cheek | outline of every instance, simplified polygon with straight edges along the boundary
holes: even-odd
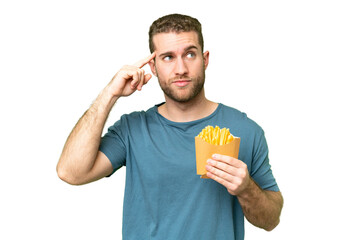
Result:
[[[171,66],[168,65],[170,64],[164,65],[166,64],[157,64],[156,67],[157,77],[167,78],[171,76]]]
[[[198,73],[202,71],[204,67],[204,65],[202,61],[198,61],[198,62],[195,63],[195,62],[188,65],[189,72],[193,73],[194,75],[198,75]]]

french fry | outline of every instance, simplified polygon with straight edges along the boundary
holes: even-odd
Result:
[[[207,126],[199,133],[198,137],[202,138],[205,141],[211,144],[216,145],[224,145],[230,143],[234,138],[232,134],[230,132],[228,128],[222,128],[221,130],[219,126],[215,126],[215,128],[212,126]]]

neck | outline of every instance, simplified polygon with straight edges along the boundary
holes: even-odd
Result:
[[[217,108],[218,104],[205,98],[204,90],[199,95],[190,101],[186,102],[178,102],[168,98],[169,97],[165,96],[166,103],[158,107],[158,112],[167,119],[171,121],[178,122],[188,122],[197,120],[208,116],[212,114]]]

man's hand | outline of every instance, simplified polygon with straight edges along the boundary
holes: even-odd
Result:
[[[206,166],[207,172],[208,170],[207,176],[212,179],[216,181],[226,187],[229,193],[235,196],[240,195],[248,186],[251,179],[250,178],[246,164],[238,159],[223,155],[215,154],[207,161],[208,165]]]
[[[229,193],[236,196],[243,210],[245,216],[249,222],[256,226],[264,229],[270,231],[278,225],[283,204],[283,199],[280,192],[270,191],[261,189],[250,176],[246,164],[238,159],[227,156],[217,154],[213,154],[212,159],[209,159],[206,168],[208,172],[207,176],[226,187]]]
[[[156,56],[155,52],[149,56],[139,61],[132,65],[126,65],[117,72],[108,86],[108,89],[111,95],[115,97],[128,96],[135,92],[136,90],[140,91],[145,84],[151,79],[152,75],[150,74],[145,74],[145,71],[141,68],[151,61]]]

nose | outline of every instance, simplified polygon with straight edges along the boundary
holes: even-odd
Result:
[[[178,59],[175,64],[175,68],[174,71],[176,75],[186,75],[188,72],[188,68],[185,61],[183,60],[185,59],[179,58]]]

